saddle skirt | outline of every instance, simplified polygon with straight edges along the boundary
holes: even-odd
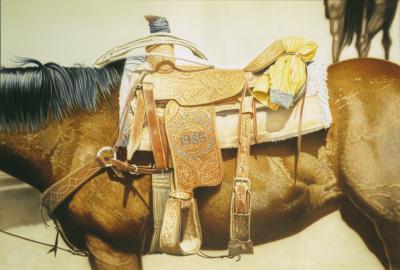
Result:
[[[159,87],[159,92],[155,91],[156,99],[160,102],[174,94],[172,89],[178,89],[177,97],[188,96],[186,100],[177,100],[184,105],[199,105],[190,100],[190,98],[194,91],[201,97],[196,99],[199,104],[212,103],[215,97],[207,93],[202,92],[201,83],[205,85],[205,89],[214,90],[218,93],[226,93],[226,98],[233,96],[242,89],[244,83],[240,79],[240,69],[235,70],[221,69],[224,72],[218,72],[214,69],[210,69],[209,72],[203,72],[202,78],[194,77],[185,78],[186,83],[180,83],[179,80],[183,79],[181,73],[179,78],[175,77],[171,79],[165,80],[166,76],[162,78],[155,78],[162,83]],[[329,99],[326,81],[327,79],[327,65],[317,62],[313,62],[307,66],[307,89],[303,114],[302,119],[302,135],[307,134],[331,127],[332,119],[328,101]],[[263,104],[257,102],[257,141],[251,130],[251,144],[280,141],[296,137],[298,136],[298,125],[300,114],[300,101],[289,109],[281,108],[275,111],[268,108]],[[237,132],[238,128],[239,102],[235,100],[228,104],[218,105],[215,106],[216,114],[216,127],[219,146],[224,149],[229,148],[237,148],[238,144],[238,136]],[[127,95],[134,80],[145,67],[141,63],[134,59],[127,59],[120,89],[120,105],[125,104]],[[144,126],[138,151],[152,151],[148,127]],[[188,84],[190,79],[193,86],[187,93],[183,94]],[[230,77],[235,78],[230,81],[226,82]],[[157,90],[157,84],[155,84],[155,90]],[[214,73],[218,73],[216,77]],[[225,83],[221,83],[224,79]]]

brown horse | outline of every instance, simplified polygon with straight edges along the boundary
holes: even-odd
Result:
[[[391,25],[395,16],[398,3],[398,0],[324,0],[326,18],[330,20],[330,30],[332,37],[332,55],[334,63],[339,61],[340,55],[345,46],[351,45],[354,35],[356,35],[356,46],[359,57],[367,57],[370,47],[371,41],[379,31],[383,30],[382,43],[385,55],[385,59],[389,59],[389,52],[392,43],[389,32]]]
[[[347,223],[358,232],[368,246],[387,269],[400,269],[400,89],[400,67],[394,63],[373,59],[354,59],[330,66],[328,84],[334,125],[328,130],[303,136],[303,152],[300,157],[299,180],[294,190],[294,160],[295,144],[293,140],[255,145],[251,148],[250,176],[252,180],[252,238],[257,245],[295,234],[325,215],[341,207],[342,216]],[[96,69],[79,67],[73,68],[63,68],[53,63],[37,67],[1,69],[0,114],[0,169],[42,191],[84,162],[92,159],[99,148],[113,143],[113,136],[118,120],[118,84],[121,74],[121,67],[117,65]],[[57,216],[69,239],[77,246],[89,250],[89,260],[93,269],[142,269],[141,256],[148,251],[152,225],[151,210],[151,185],[149,176],[137,177],[121,182],[104,173],[97,176],[79,190],[58,209]],[[220,187],[200,188],[196,193],[203,232],[203,249],[226,249],[229,238],[229,204],[236,157],[235,150],[223,150],[224,178]],[[140,152],[137,157],[144,165],[153,162],[150,153]],[[58,80],[64,82],[58,86],[66,89],[55,89]]]

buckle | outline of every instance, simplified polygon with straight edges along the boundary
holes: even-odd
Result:
[[[234,190],[236,188],[238,184],[245,184],[248,189],[250,189],[250,184],[251,186],[250,182],[251,183],[249,178],[245,177],[235,177],[233,181],[233,186]]]
[[[138,173],[138,166],[134,164],[129,164],[128,167],[128,172],[132,175],[137,175]]]

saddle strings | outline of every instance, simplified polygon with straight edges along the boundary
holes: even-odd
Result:
[[[241,255],[217,255],[215,256],[206,254],[206,253],[200,250],[195,254],[203,258],[210,259],[225,259],[223,258],[234,259],[236,256],[236,262],[240,261],[241,259]]]
[[[0,229],[0,232],[9,236],[24,240],[30,242],[49,247],[51,247],[51,249],[47,253],[54,252],[56,256],[56,250],[59,250],[70,253],[70,254],[78,256],[87,257],[87,254],[83,252],[70,249],[66,249],[61,247],[58,247],[58,238],[59,232],[57,228],[57,236],[56,240],[54,244],[51,244],[39,241],[32,239],[6,231],[2,229]]]
[[[300,155],[302,151],[302,121],[304,109],[305,99],[307,93],[308,83],[307,69],[307,65],[305,62],[306,68],[306,76],[305,87],[304,92],[301,98],[301,102],[299,116],[298,126],[297,128],[298,132],[297,145],[297,149],[295,155],[294,177],[294,182],[293,193],[294,195],[296,191],[296,187],[298,176],[298,167]]]

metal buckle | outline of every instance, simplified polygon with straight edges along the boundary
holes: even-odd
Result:
[[[104,162],[105,167],[112,167],[112,164],[105,162],[108,160],[116,157],[116,153],[115,153],[113,148],[109,146],[105,146],[101,148],[97,151],[96,157],[102,159]]]
[[[238,184],[246,184],[247,187],[250,191],[250,179],[246,177],[235,177],[233,181],[233,186],[234,190],[236,186]]]
[[[129,164],[128,166],[129,168],[133,168],[134,170],[135,171],[128,170],[128,172],[132,175],[137,175],[138,171],[139,170],[137,165],[133,164]]]

